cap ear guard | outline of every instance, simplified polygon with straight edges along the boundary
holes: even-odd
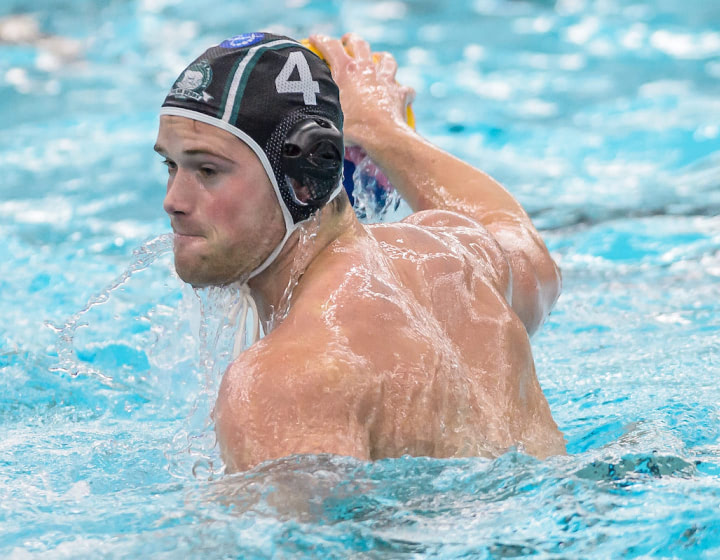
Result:
[[[343,139],[342,134],[331,120],[318,116],[313,116],[300,121],[289,131],[283,144],[281,159],[286,183],[295,202],[300,205],[318,208],[324,205],[337,188],[342,176],[344,153]]]

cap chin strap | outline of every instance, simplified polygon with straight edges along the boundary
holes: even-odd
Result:
[[[253,278],[268,268],[275,260],[280,253],[294,231],[298,229],[303,224],[311,219],[314,215],[314,213],[307,219],[294,224],[291,217],[281,197],[278,193],[278,201],[285,217],[286,232],[283,238],[260,266],[259,266],[250,273],[248,280]],[[341,182],[336,189],[330,196],[326,204],[333,200],[344,188]],[[317,210],[318,211],[323,207]]]
[[[302,224],[309,219],[294,223],[289,210],[284,202],[271,165],[265,153],[255,140],[246,133],[228,122],[197,111],[175,107],[162,107],[159,115],[179,116],[202,122],[217,127],[230,133],[240,139],[255,153],[263,167],[271,183],[283,215],[285,226],[285,234],[279,243],[262,263],[250,273],[247,280],[254,278],[269,267],[276,259],[292,234]],[[236,336],[233,354],[233,360],[243,349],[245,340],[247,312],[251,308],[253,313],[253,334],[250,345],[257,341],[259,336],[259,319],[256,305],[246,281],[240,288],[241,298],[237,305],[232,312],[233,321],[242,312],[240,328]],[[343,189],[342,182],[339,182],[337,189],[332,193],[327,202],[332,201]]]

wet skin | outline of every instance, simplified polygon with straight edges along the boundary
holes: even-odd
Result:
[[[564,443],[536,378],[529,339],[545,318],[560,293],[560,274],[528,217],[514,198],[487,175],[424,141],[404,124],[405,107],[413,93],[395,82],[395,63],[389,55],[379,54],[373,59],[368,44],[350,35],[342,42],[320,37],[310,39],[330,63],[344,109],[346,144],[364,148],[417,213],[399,223],[362,226],[349,207],[322,209],[313,244],[304,246],[294,235],[273,265],[249,282],[263,319],[270,317],[299,262],[303,272],[294,291],[288,316],[266,336],[240,355],[228,369],[222,381],[214,414],[219,444],[229,471],[246,470],[263,461],[296,453],[333,453],[371,459],[409,454],[442,457],[479,455],[494,456],[515,445],[539,457],[564,452]],[[280,208],[260,164],[249,149],[226,131],[180,118],[162,117],[157,149],[170,161],[166,210],[177,233],[193,235],[199,239],[175,238],[176,269],[184,280],[197,285],[224,284],[247,276],[273,249],[284,233]]]
[[[430,211],[413,215],[402,223],[364,227],[358,224],[319,254],[303,276],[294,306],[280,326],[241,355],[224,376],[216,409],[216,426],[223,455],[230,471],[247,469],[264,460],[294,453],[329,452],[371,459],[409,454],[442,457],[483,455],[493,457],[515,444],[540,457],[564,452],[563,440],[536,379],[527,330],[509,304],[510,272],[506,256],[491,235],[478,224],[456,214]]]

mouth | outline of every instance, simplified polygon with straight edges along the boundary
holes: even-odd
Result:
[[[205,237],[201,233],[197,233],[191,230],[187,230],[178,228],[173,228],[174,238],[188,238]]]
[[[173,243],[176,250],[182,247],[189,247],[190,245],[194,245],[204,238],[204,236],[196,234],[184,232],[182,233],[175,231],[173,238]]]

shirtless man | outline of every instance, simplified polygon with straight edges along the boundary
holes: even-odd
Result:
[[[197,286],[246,282],[268,334],[238,356],[224,375],[214,413],[221,452],[229,472],[248,469],[263,461],[297,453],[334,453],[370,460],[407,454],[439,457],[496,456],[513,446],[539,457],[564,453],[564,443],[536,377],[529,338],[538,329],[559,295],[560,275],[541,238],[517,201],[491,177],[426,142],[407,125],[404,114],[413,92],[395,82],[396,63],[388,53],[373,55],[367,42],[352,34],[338,40],[316,35],[310,41],[332,69],[301,45],[284,37],[257,33],[236,36],[203,53],[178,79],[162,107],[157,147],[170,169],[164,206],[172,221],[176,270],[183,280]],[[362,146],[415,212],[399,223],[364,226],[357,219],[339,182],[343,150],[337,88],[344,113],[344,146]],[[288,309],[277,315],[287,286],[298,278]]]

